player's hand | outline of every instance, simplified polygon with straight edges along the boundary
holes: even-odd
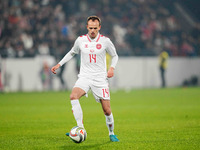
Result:
[[[56,65],[55,66],[51,68],[51,71],[55,74],[57,73],[55,72],[60,66],[60,64],[58,64]]]
[[[110,67],[107,73],[107,77],[110,78],[114,76],[114,68],[112,67]]]

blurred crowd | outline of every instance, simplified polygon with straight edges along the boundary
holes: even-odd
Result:
[[[162,2],[158,0],[80,0],[5,0],[0,0],[0,54],[4,57],[33,57],[37,55],[52,55],[59,59],[63,57],[72,47],[75,39],[80,35],[87,33],[86,26],[86,20],[89,15],[98,15],[102,20],[102,28],[101,33],[107,36],[112,40],[116,47],[119,55],[128,56],[156,56],[163,50],[167,51],[170,56],[200,56],[200,24],[197,24],[193,30],[189,32],[184,30],[179,23],[176,17],[171,10],[164,6]]]

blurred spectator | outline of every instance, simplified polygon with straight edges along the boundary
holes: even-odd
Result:
[[[49,47],[49,46],[47,42],[41,42],[43,43],[39,44],[38,49],[39,54],[44,55],[49,55],[50,54],[49,50],[50,52]]]
[[[42,68],[40,72],[41,79],[43,88],[43,90],[51,90],[52,88],[52,75],[50,69],[50,68],[47,62],[44,62]]]
[[[23,43],[25,49],[28,50],[32,48],[33,46],[33,41],[32,36],[25,33],[24,33],[22,34],[21,35],[21,39]]]

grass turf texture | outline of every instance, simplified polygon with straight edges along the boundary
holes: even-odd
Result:
[[[88,135],[86,141],[80,144],[76,144],[64,135],[76,124],[71,111],[71,105],[69,99],[69,92],[55,92],[33,93],[12,93],[0,94],[0,149],[7,149],[11,150],[26,149],[49,149],[100,149],[105,150],[120,149],[177,149],[184,150],[200,149],[200,88],[178,88],[176,89],[159,89],[133,90],[128,93],[121,91],[115,93],[111,93],[111,101],[112,111],[114,115],[115,123],[115,133],[121,141],[117,143],[113,143],[109,141],[108,131],[105,122],[105,118],[100,104],[96,103],[91,93],[89,94],[89,98],[83,98],[80,100],[84,115],[84,124]]]

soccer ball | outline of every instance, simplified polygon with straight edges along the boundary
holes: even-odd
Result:
[[[82,127],[81,127],[76,126],[72,128],[70,132],[69,136],[72,141],[76,143],[80,143],[86,140],[87,135],[86,130]]]

